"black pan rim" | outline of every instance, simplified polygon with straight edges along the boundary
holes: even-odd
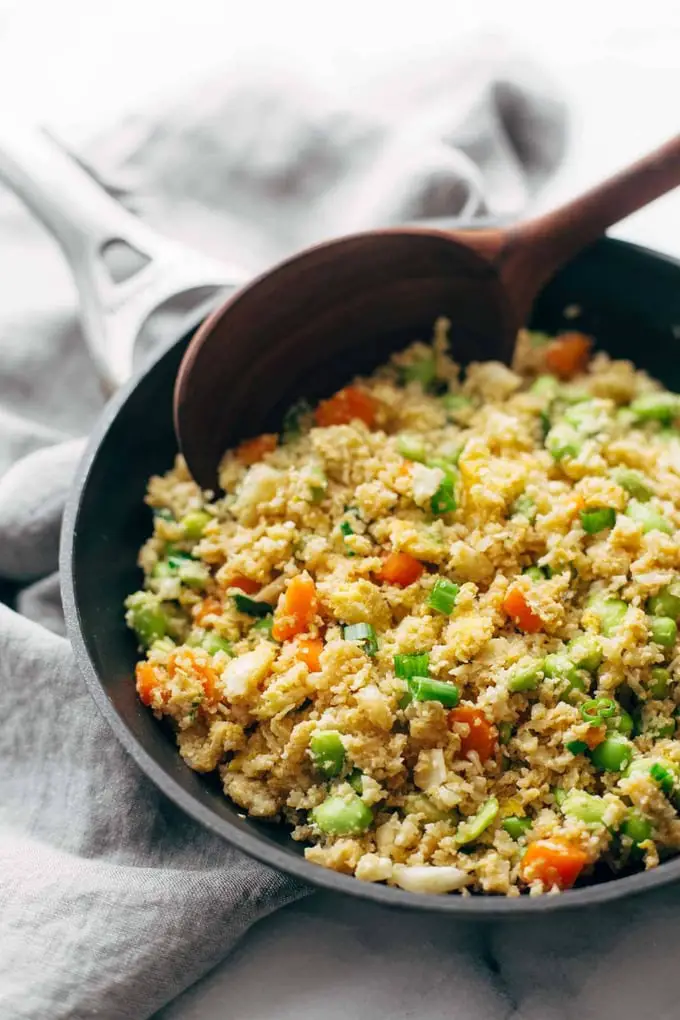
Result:
[[[680,856],[651,870],[576,889],[557,895],[504,897],[487,895],[462,896],[458,895],[438,896],[410,893],[390,887],[362,881],[324,868],[261,841],[257,835],[243,832],[199,803],[157,764],[131,732],[113,705],[90,657],[82,628],[75,592],[75,542],[83,497],[102,442],[138,384],[151,373],[171,348],[181,341],[179,337],[170,344],[164,345],[106,405],[89,439],[68,495],[62,526],[59,561],[62,600],[68,636],[73,649],[77,666],[95,703],[121,744],[156,787],[191,818],[249,856],[310,886],[330,892],[347,894],[388,908],[445,914],[465,920],[522,919],[595,906],[647,892],[680,880]],[[631,250],[680,271],[680,261],[667,254],[622,240],[606,237],[596,244]]]

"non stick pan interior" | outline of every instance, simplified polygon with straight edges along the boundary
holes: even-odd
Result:
[[[172,425],[172,385],[190,335],[178,340],[108,406],[85,455],[70,499],[64,523],[61,562],[63,597],[69,632],[80,668],[93,695],[118,737],[153,781],[189,814],[247,852],[304,880],[388,904],[483,917],[541,912],[595,903],[680,878],[680,858],[653,871],[592,885],[557,896],[511,898],[418,896],[349,878],[303,861],[302,846],[291,840],[285,828],[244,818],[222,793],[216,779],[197,774],[184,765],[169,734],[138,701],[134,686],[135,640],[123,623],[123,600],[140,585],[141,573],[136,565],[136,552],[151,531],[151,514],[143,502],[147,478],[170,467],[177,448]],[[549,331],[571,327],[592,332],[600,347],[619,357],[630,358],[671,387],[680,390],[680,263],[624,243],[603,239],[572,262],[543,292],[536,307],[533,326]],[[332,392],[358,371],[370,370],[388,353],[385,349],[361,349],[340,364],[324,362],[322,350],[314,376],[296,382],[297,393],[278,393],[272,380],[271,414],[261,427],[277,427],[277,416],[290,399],[303,392],[312,399]],[[414,337],[394,336],[393,350]],[[432,324],[424,323],[422,335],[427,336]]]

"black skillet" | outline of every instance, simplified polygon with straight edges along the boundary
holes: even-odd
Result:
[[[680,879],[680,857],[649,871],[596,882],[557,896],[507,898],[484,896],[424,896],[361,881],[305,862],[301,845],[293,841],[284,827],[245,818],[222,793],[215,779],[197,774],[184,765],[169,734],[140,703],[134,689],[135,640],[124,624],[122,606],[125,596],[140,585],[141,575],[136,563],[136,552],[151,530],[151,514],[142,502],[148,477],[169,468],[177,449],[172,420],[173,386],[180,361],[199,319],[183,335],[167,340],[164,350],[112,398],[92,435],[70,494],[63,524],[61,555],[62,594],[69,635],[86,684],[117,737],[152,781],[192,817],[245,852],[304,881],[389,906],[433,911],[473,919],[527,916],[594,905],[648,890]],[[680,389],[680,262],[629,243],[604,238],[587,249],[561,270],[542,292],[535,307],[532,326],[547,331],[574,326],[596,336],[598,345],[617,357],[630,358],[674,389]],[[384,356],[385,350],[372,349],[328,364],[322,386],[316,378],[308,394],[311,399],[333,392],[356,371],[364,371]],[[55,232],[59,223],[45,214],[39,187],[31,196],[31,205]],[[20,158],[13,161],[13,184],[26,195]],[[95,185],[71,165],[72,181],[89,190]],[[0,176],[9,177],[0,141]],[[125,237],[119,223],[105,240]],[[406,342],[410,337],[396,336],[392,346]],[[424,335],[432,324],[422,323]]]

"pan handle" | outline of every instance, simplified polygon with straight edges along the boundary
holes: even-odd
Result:
[[[42,222],[60,245],[70,265],[80,297],[83,330],[96,367],[105,388],[111,393],[132,374],[135,339],[150,314],[169,299],[196,290],[235,287],[246,281],[249,275],[243,269],[220,262],[152,230],[114,199],[42,129],[0,119],[0,177]]]

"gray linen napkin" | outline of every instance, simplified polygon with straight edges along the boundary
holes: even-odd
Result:
[[[50,243],[11,196],[0,194],[0,578],[35,582],[18,596],[18,614],[0,605],[0,1016],[9,1020],[143,1020],[222,960],[250,924],[305,892],[289,880],[245,858],[198,828],[158,794],[119,747],[83,687],[64,637],[55,576],[61,508],[83,440],[103,402],[76,320],[73,289]],[[426,216],[517,212],[552,171],[562,155],[564,112],[541,77],[523,67],[498,44],[486,41],[464,53],[402,68],[353,94],[331,95],[285,70],[241,68],[180,103],[134,118],[93,145],[87,162],[153,224],[254,271],[298,246],[347,230]]]

